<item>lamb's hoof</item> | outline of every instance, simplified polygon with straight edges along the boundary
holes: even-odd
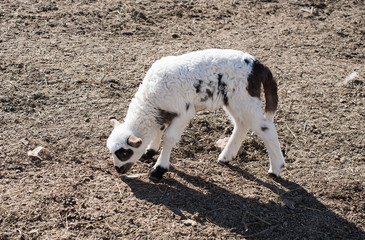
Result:
[[[218,159],[218,163],[222,164],[227,165],[227,163],[228,163],[236,157],[234,156],[229,156],[228,154],[228,156],[222,152],[219,156]]]
[[[159,181],[163,178],[163,174],[167,172],[169,170],[160,166],[155,167],[157,168],[152,168],[149,173],[149,179],[154,182],[158,182]]]
[[[145,160],[151,159],[154,158],[152,157],[156,155],[156,153],[158,152],[153,149],[147,149],[147,151],[143,154],[141,158]]]
[[[232,159],[233,158],[229,158],[224,156],[219,156],[218,161],[219,164],[224,165],[228,165],[229,163]]]
[[[269,176],[274,179],[277,179],[281,176],[274,173],[270,172],[269,172]]]
[[[276,179],[280,177],[280,174],[283,167],[284,169],[285,163],[284,163],[278,168],[280,169],[275,169],[272,167],[271,166],[268,172],[271,177]]]
[[[217,160],[218,164],[225,166],[229,165],[230,161],[224,161],[218,160],[218,162]]]

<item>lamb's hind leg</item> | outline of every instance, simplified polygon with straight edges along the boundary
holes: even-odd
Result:
[[[157,160],[155,164],[152,168],[150,172],[149,178],[154,181],[157,181],[162,179],[164,173],[168,171],[169,167],[169,161],[171,152],[173,147],[178,143],[185,128],[188,124],[191,118],[194,116],[195,112],[193,109],[191,109],[183,115],[180,115],[173,119],[173,120],[166,130],[164,134],[163,141],[163,147],[160,155]]]
[[[232,136],[231,136],[227,145],[219,157],[219,162],[227,162],[235,157],[246,134],[248,129],[253,130],[263,140],[269,156],[270,164],[269,173],[279,177],[281,170],[285,164],[284,159],[282,154],[278,137],[274,123],[266,119],[261,110],[261,104],[253,105],[241,105],[243,104],[235,105],[233,101],[225,110],[230,114],[233,119],[235,126]]]
[[[285,162],[282,154],[280,145],[276,129],[274,123],[266,119],[262,113],[260,108],[256,111],[250,111],[256,113],[250,116],[252,117],[249,120],[251,129],[263,140],[269,156],[270,163],[269,174],[275,175],[277,177],[279,176],[281,171],[285,164]]]

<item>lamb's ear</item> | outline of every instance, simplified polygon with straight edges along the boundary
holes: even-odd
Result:
[[[114,128],[118,126],[119,124],[120,126],[120,122],[115,119],[110,119],[110,122],[113,127]]]
[[[127,144],[135,148],[138,148],[142,143],[142,139],[137,137],[133,135],[130,135],[127,141]]]

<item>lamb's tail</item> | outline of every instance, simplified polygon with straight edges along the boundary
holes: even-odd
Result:
[[[265,68],[264,66],[266,74],[265,72],[263,79],[262,77],[262,82],[264,90],[266,104],[265,109],[265,117],[269,120],[273,122],[274,120],[275,113],[277,109],[278,103],[277,84],[270,70],[266,67]]]
[[[248,78],[248,85],[246,89],[251,96],[254,97],[260,98],[261,86],[261,82],[264,89],[266,104],[265,109],[265,117],[269,120],[273,122],[276,109],[277,109],[278,101],[277,88],[277,84],[271,72],[267,67],[257,60],[255,60],[252,65],[252,69],[250,74]]]

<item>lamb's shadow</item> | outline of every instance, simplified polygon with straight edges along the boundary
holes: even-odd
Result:
[[[190,188],[171,178],[166,179],[160,184],[138,180],[124,180],[130,187],[137,198],[146,200],[158,205],[163,204],[182,219],[189,217],[203,225],[207,221],[246,237],[250,236],[258,239],[365,239],[365,233],[353,223],[349,222],[327,208],[298,184],[278,178],[275,184],[261,181],[240,168],[228,165],[230,169],[239,173],[246,179],[254,180],[259,184],[272,190],[274,195],[282,200],[282,204],[273,203],[264,203],[259,199],[240,196],[201,178],[197,176],[192,176],[176,169],[170,169],[195,187]]]

